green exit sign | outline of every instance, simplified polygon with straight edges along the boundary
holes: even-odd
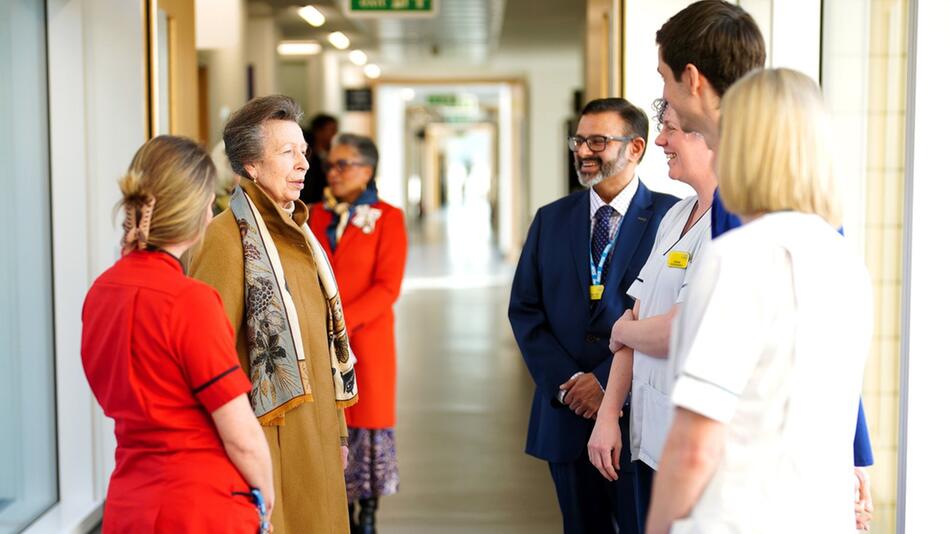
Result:
[[[449,107],[458,105],[459,100],[457,96],[453,94],[431,94],[426,97],[427,104],[437,106],[447,106]]]
[[[376,17],[399,16],[430,17],[436,15],[436,0],[346,0],[346,15],[350,17]]]

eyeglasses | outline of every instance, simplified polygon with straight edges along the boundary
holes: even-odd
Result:
[[[576,152],[581,145],[585,143],[592,152],[600,152],[606,149],[608,143],[612,141],[628,142],[634,137],[630,136],[624,136],[620,137],[599,135],[594,135],[589,137],[577,136],[568,137],[568,146],[571,151]]]
[[[335,170],[341,173],[346,172],[350,167],[359,166],[367,166],[368,164],[359,161],[337,160],[338,161],[328,162],[324,163],[323,167],[324,171],[328,173],[332,170]]]

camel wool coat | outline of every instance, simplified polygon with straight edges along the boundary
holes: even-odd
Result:
[[[251,180],[242,179],[241,185],[259,212],[277,248],[288,288],[298,312],[312,393],[314,400],[287,412],[282,426],[263,426],[272,457],[276,498],[272,522],[275,533],[306,534],[348,534],[349,526],[343,468],[340,449],[347,435],[342,413],[336,406],[328,349],[326,300],[318,281],[316,265],[303,230],[308,214],[306,206],[297,200],[292,217],[277,205]],[[239,362],[250,377],[244,312],[245,306],[243,246],[236,221],[229,208],[213,219],[200,246],[190,259],[189,268],[191,276],[212,286],[220,293],[226,313],[234,329]]]

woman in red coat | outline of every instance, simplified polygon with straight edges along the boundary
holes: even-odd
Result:
[[[192,141],[181,137],[159,136],[147,142],[136,154],[127,174],[120,182],[125,219],[122,257],[94,282],[83,304],[82,361],[89,385],[107,415],[115,420],[115,468],[109,484],[101,530],[105,533],[159,532],[194,533],[214,532],[251,534],[260,531],[262,523],[251,488],[259,488],[268,518],[275,499],[268,445],[247,399],[250,383],[238,364],[232,330],[217,292],[208,285],[186,277],[179,257],[200,239],[211,217],[215,170],[208,153]]]
[[[360,402],[345,411],[349,432],[349,464],[346,470],[346,482],[353,530],[361,533],[375,533],[375,514],[379,497],[396,493],[399,483],[394,442],[396,363],[393,307],[400,291],[407,256],[407,236],[402,211],[378,199],[375,178],[378,152],[371,138],[342,133],[335,141],[328,156],[328,200],[322,205],[313,204],[309,221],[311,229],[327,252],[337,277],[342,302],[346,315],[351,345],[357,360],[355,368],[360,391]],[[359,522],[355,522],[353,513],[356,500],[360,503]]]

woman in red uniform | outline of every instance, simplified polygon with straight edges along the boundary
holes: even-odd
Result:
[[[252,487],[261,490],[269,514],[274,502],[271,462],[266,442],[246,396],[251,384],[238,365],[231,328],[215,289],[185,276],[179,257],[199,240],[211,217],[215,168],[207,152],[189,139],[161,135],[149,141],[138,150],[125,177],[120,182],[125,219],[122,257],[93,283],[83,306],[82,358],[87,379],[106,415],[114,419],[117,450],[104,511],[103,532],[250,533],[260,530],[261,521],[250,492]]]
[[[343,133],[335,141],[328,156],[328,201],[321,205],[312,205],[309,226],[328,254],[337,277],[352,348],[357,359],[355,367],[360,389],[360,402],[345,411],[349,431],[349,462],[345,474],[352,523],[355,501],[360,503],[359,522],[351,528],[361,534],[375,534],[375,514],[379,498],[397,492],[399,482],[394,441],[396,361],[393,306],[399,294],[406,262],[407,238],[402,211],[378,199],[375,178],[378,152],[371,138]]]

